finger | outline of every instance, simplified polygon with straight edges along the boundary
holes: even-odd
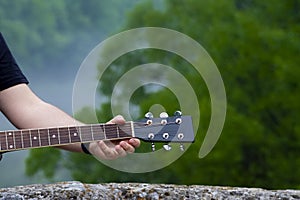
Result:
[[[135,147],[135,148],[140,146],[140,140],[136,138],[132,138],[127,142],[130,144]]]
[[[129,153],[134,153],[135,149],[133,146],[128,143],[124,141],[121,141],[119,144],[124,150],[125,151]]]
[[[118,157],[124,157],[128,154],[127,153],[124,148],[120,145],[116,145],[115,148],[116,152],[118,153]]]
[[[106,144],[105,143],[104,141],[99,141],[98,144],[105,157],[105,158],[110,160],[112,159],[116,159],[118,156],[116,151],[115,151]]]
[[[109,124],[124,124],[126,122],[123,116],[119,115],[116,116],[108,122],[106,123]]]

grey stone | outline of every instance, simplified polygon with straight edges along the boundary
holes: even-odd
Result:
[[[215,199],[234,200],[238,199],[247,200],[255,200],[274,199],[287,200],[300,199],[300,190],[267,190],[259,188],[224,187],[213,186],[193,185],[188,186],[184,185],[158,184],[130,183],[118,183],[96,184],[86,184],[74,181],[75,182],[64,182],[53,184],[39,184],[6,188],[0,188],[0,200],[23,200],[28,199],[32,200],[47,199],[56,200],[71,199],[75,200],[84,199],[112,199],[117,200],[122,199],[145,200],[156,200],[163,199],[170,200],[177,199],[181,200],[198,199],[211,200]]]

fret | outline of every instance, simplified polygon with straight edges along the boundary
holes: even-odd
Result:
[[[42,146],[41,142],[40,131],[41,130],[37,129],[39,141],[39,145]]]
[[[72,142],[72,137],[71,139],[70,131],[69,127],[67,127],[68,131],[69,141]]]
[[[91,134],[90,132],[92,139],[92,141],[95,141],[94,137],[93,128],[92,130],[92,125],[89,125],[90,130]]]
[[[9,149],[8,141],[7,138],[8,140],[7,135],[5,131],[4,135],[5,133],[5,137],[6,145],[7,149]]]
[[[6,135],[5,132],[0,132],[0,141],[1,145],[0,143],[1,150],[8,150],[7,145]]]
[[[95,124],[97,125],[92,125],[91,129],[92,131],[94,140],[104,140],[105,138],[104,129],[104,125],[100,124]]]
[[[130,132],[132,133],[132,137],[135,137],[134,124],[134,123],[132,120],[130,123],[130,127],[131,131]]]
[[[32,147],[37,147],[41,146],[40,143],[39,134],[37,129],[31,129],[33,130],[28,130],[30,131],[31,139]]]
[[[48,137],[49,145],[51,145],[51,141],[50,136],[49,129],[47,129],[47,133]]]
[[[58,130],[60,138],[60,144],[66,144],[70,143],[70,140],[69,131],[68,127],[59,127]]]
[[[50,145],[50,141],[48,133],[48,129],[39,129],[40,141],[41,146],[48,146]]]
[[[22,134],[23,148],[27,148],[32,147],[31,144],[31,142],[29,130],[21,130],[22,133],[21,136]]]
[[[104,134],[104,140],[108,139],[107,138],[106,133],[106,125],[104,124],[102,125]]]
[[[75,127],[69,127],[69,134],[71,139],[71,143],[74,143],[81,142],[81,140],[80,136],[78,132],[79,132],[77,128]]]
[[[16,148],[15,139],[15,135],[13,130],[12,132],[12,136],[13,140],[14,150]]]
[[[51,128],[50,130],[49,128],[49,133],[50,145],[58,145],[59,143],[58,133],[58,129],[56,128]]]
[[[30,139],[29,137],[30,142],[30,146],[33,147],[32,144],[32,139],[31,132],[32,131],[28,130],[29,135]]]
[[[119,130],[119,126],[117,126],[116,129],[117,134],[117,138],[120,138]]]
[[[21,131],[14,131],[14,136],[15,144],[15,148],[18,149],[24,148],[23,145],[22,137],[21,133],[22,135]]]
[[[81,139],[83,139],[80,141],[84,142],[88,142],[93,141],[92,135],[91,132],[91,127],[89,126],[81,126],[79,127]]]
[[[14,140],[13,131],[10,131],[6,132],[7,145],[8,149],[15,149],[15,144]]]
[[[58,143],[61,144],[60,138],[61,140],[60,135],[60,133],[58,128],[56,128],[57,130],[57,135]]]
[[[21,129],[20,132],[19,130],[21,138],[22,148],[24,148],[23,134]]]
[[[118,137],[117,133],[117,129],[118,125],[114,124],[107,124],[106,126],[105,124],[106,139],[117,139]]]

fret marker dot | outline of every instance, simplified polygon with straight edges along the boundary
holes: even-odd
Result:
[[[35,140],[38,138],[35,136],[32,138]]]
[[[77,136],[77,133],[76,132],[72,135]]]
[[[13,145],[8,146],[11,148],[13,148]]]
[[[56,135],[52,135],[52,138],[56,138]]]
[[[7,134],[10,136],[13,134],[10,132]]]

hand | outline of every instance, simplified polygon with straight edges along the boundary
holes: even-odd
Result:
[[[124,140],[118,141],[111,142],[113,141],[99,141],[90,143],[89,148],[89,152],[93,155],[100,159],[109,160],[117,159],[117,158],[126,156],[127,154],[134,153],[135,149],[135,148],[139,147],[140,143],[140,140],[135,138],[132,138]],[[109,124],[124,124],[125,122],[124,118],[120,115],[118,115],[108,122],[106,123]]]

